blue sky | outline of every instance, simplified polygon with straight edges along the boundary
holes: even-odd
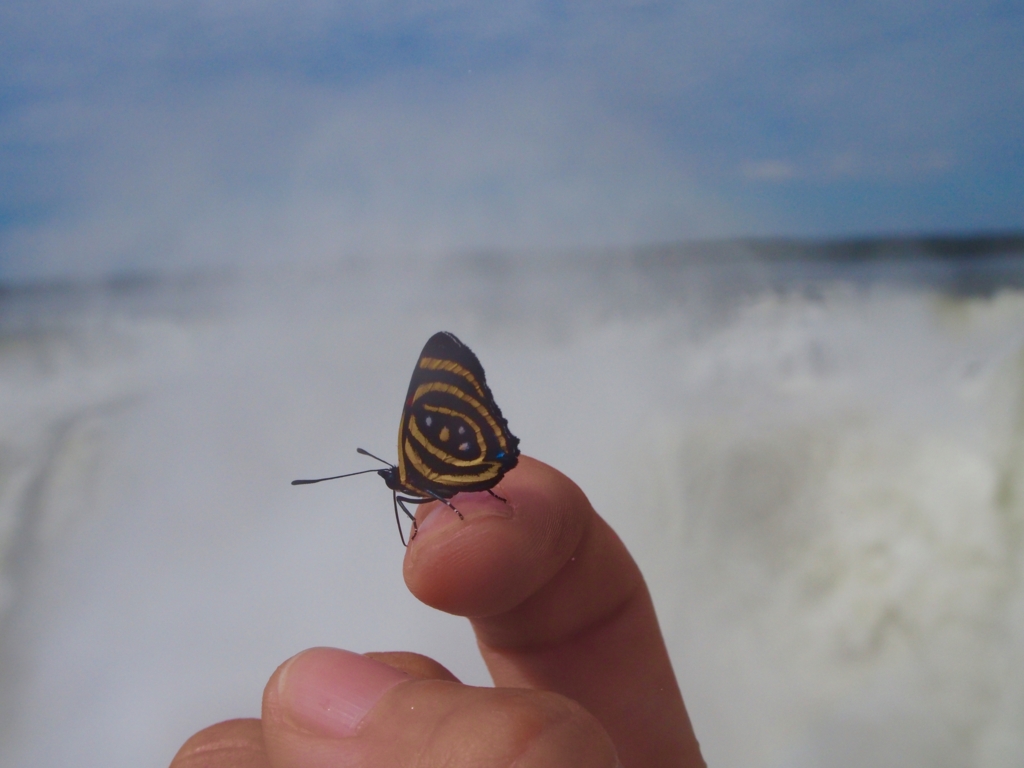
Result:
[[[0,7],[0,279],[42,278],[209,265],[322,261],[354,255],[428,255],[467,250],[575,248],[742,235],[827,236],[1024,229],[1024,3],[1013,2],[853,2],[825,4],[796,0],[671,3],[638,0],[524,3],[276,0],[129,3],[122,0],[6,0]]]

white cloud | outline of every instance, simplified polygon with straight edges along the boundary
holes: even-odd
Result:
[[[712,194],[703,192],[669,149],[623,116],[605,112],[585,88],[568,88],[537,73],[489,74],[453,83],[429,77],[389,77],[347,91],[269,79],[131,106],[101,103],[81,119],[93,151],[83,176],[81,213],[55,226],[26,229],[8,237],[8,273],[102,272],[142,267],[176,268],[189,265],[329,259],[350,254],[438,254],[461,250],[505,248],[545,249],[629,244],[685,236],[715,236],[729,231],[731,216]]]

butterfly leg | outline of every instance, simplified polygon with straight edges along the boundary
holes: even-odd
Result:
[[[418,528],[417,522],[414,515],[406,506],[406,504],[421,504],[434,501],[434,497],[423,498],[419,498],[400,496],[396,493],[392,493],[395,507],[396,522],[398,526],[403,545],[407,545],[403,535],[398,511],[399,507],[412,522],[411,531],[409,541],[415,538]]]
[[[431,499],[425,499],[422,501],[434,500],[439,501],[447,506],[456,513],[460,520],[464,520],[464,518],[460,511],[447,499],[440,496],[430,491],[425,491],[430,495]]]
[[[408,546],[405,540],[404,533],[401,524],[400,517],[398,511],[398,507],[397,494],[393,493],[393,505],[395,513],[396,521],[402,543],[406,547]],[[403,504],[402,508],[408,515],[408,513]],[[411,534],[410,539],[411,541],[412,536]]]
[[[507,503],[507,499],[504,498],[495,493],[491,489],[487,489],[487,491],[490,495],[499,500],[505,503]]]
[[[399,531],[403,546],[408,546],[404,536],[398,511],[399,507],[412,522],[411,531],[409,541],[416,537],[417,526],[415,517],[405,505],[405,502],[416,503],[422,503],[422,500],[413,499],[411,498],[398,496],[398,493],[393,493],[393,500],[397,527]]]
[[[401,496],[393,492],[393,501],[395,510],[396,522],[398,526],[403,545],[407,546],[401,526],[400,517],[398,513],[399,507],[412,522],[411,531],[409,541],[415,538],[418,528],[417,522],[414,515],[406,506],[406,504],[415,504],[417,505],[434,501],[440,501],[450,508],[457,514],[459,518],[464,520],[463,515],[446,499],[428,491],[429,497],[421,498]]]

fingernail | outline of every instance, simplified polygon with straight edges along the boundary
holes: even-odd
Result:
[[[475,492],[459,494],[450,500],[452,504],[466,519],[486,515],[491,515],[509,518],[513,517],[513,509],[507,501],[485,492]],[[426,532],[443,524],[458,520],[458,516],[455,511],[446,505],[439,502],[431,505],[422,520],[418,520],[416,538],[421,536]]]
[[[353,735],[363,718],[386,692],[399,683],[412,679],[409,675],[387,665],[352,652],[329,648],[315,648],[303,652],[286,662],[279,675],[277,687],[279,702],[284,718],[297,728],[318,735],[330,737],[345,737]]]

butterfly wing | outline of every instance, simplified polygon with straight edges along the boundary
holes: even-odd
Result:
[[[439,332],[429,339],[422,351],[411,379],[399,429],[398,454],[398,484],[403,490],[420,495],[429,494],[447,498],[463,491],[482,491],[494,487],[506,472],[517,465],[519,439],[512,434],[486,382],[483,368],[474,353],[451,333]]]

